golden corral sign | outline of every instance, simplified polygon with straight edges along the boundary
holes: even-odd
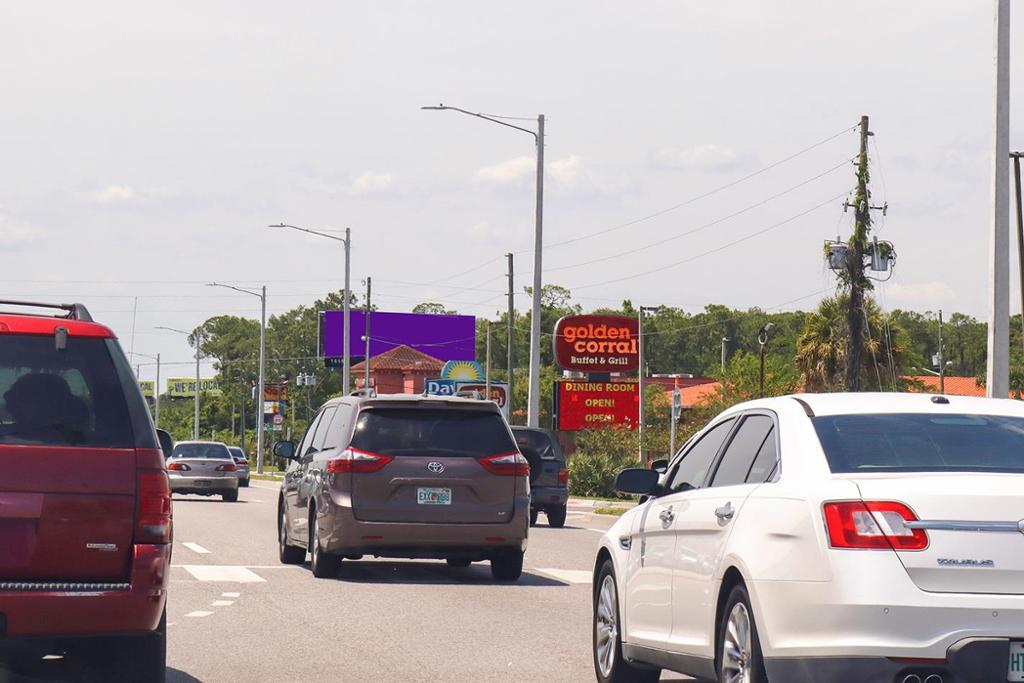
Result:
[[[195,378],[168,378],[166,386],[167,389],[166,394],[172,398],[189,398],[195,396],[195,388],[196,382]],[[209,393],[217,395],[221,393],[218,380],[214,378],[200,378],[200,389],[202,393]]]

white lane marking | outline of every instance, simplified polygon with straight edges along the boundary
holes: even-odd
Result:
[[[176,622],[171,622],[166,624],[167,627],[174,626]]]
[[[606,530],[594,528],[586,528],[585,530],[601,534],[604,534],[608,531]]]
[[[247,502],[252,503],[262,503],[265,501],[253,499],[247,499]]]
[[[266,490],[280,491],[280,483],[276,484],[271,482],[267,482],[268,485],[261,484],[254,480],[250,482],[250,488],[256,488]]]
[[[58,655],[48,654],[42,657],[42,661],[53,661],[65,659],[63,655]]]
[[[584,570],[568,570],[545,568],[538,568],[537,571],[564,582],[572,584],[589,584],[593,581],[591,572]]]
[[[198,554],[211,554],[211,551],[194,542],[183,542],[182,545],[192,551]]]
[[[192,617],[192,618],[201,617],[205,617],[213,614],[213,611],[194,611],[185,615],[187,618]]]
[[[221,597],[228,598],[238,598],[240,597],[240,593],[238,592],[223,592]]]
[[[246,566],[246,568],[251,569],[267,570],[286,569],[303,569],[303,567],[295,565],[258,565],[256,566]]]
[[[263,578],[243,566],[219,565],[180,565],[196,579],[200,581],[211,581],[245,583],[266,582]]]
[[[211,606],[216,607],[223,607],[232,605],[235,602],[232,600],[217,600],[212,602]]]

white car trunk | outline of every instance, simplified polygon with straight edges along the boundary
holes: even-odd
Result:
[[[1024,594],[1024,533],[1018,529],[1018,520],[1024,520],[1024,474],[944,473],[888,473],[883,475],[857,474],[848,477],[858,485],[864,501],[899,501],[910,507],[924,524],[929,541],[928,547],[921,551],[897,551],[900,559],[914,583],[924,591],[1001,594]]]

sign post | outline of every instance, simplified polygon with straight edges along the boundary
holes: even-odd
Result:
[[[681,412],[681,392],[677,386],[673,391],[672,398],[670,432],[670,458],[674,456],[676,451],[676,431],[677,425]]]

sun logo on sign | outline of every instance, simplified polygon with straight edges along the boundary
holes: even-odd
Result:
[[[441,378],[450,380],[461,381],[484,381],[484,375],[482,367],[477,361],[448,361],[442,369]]]

